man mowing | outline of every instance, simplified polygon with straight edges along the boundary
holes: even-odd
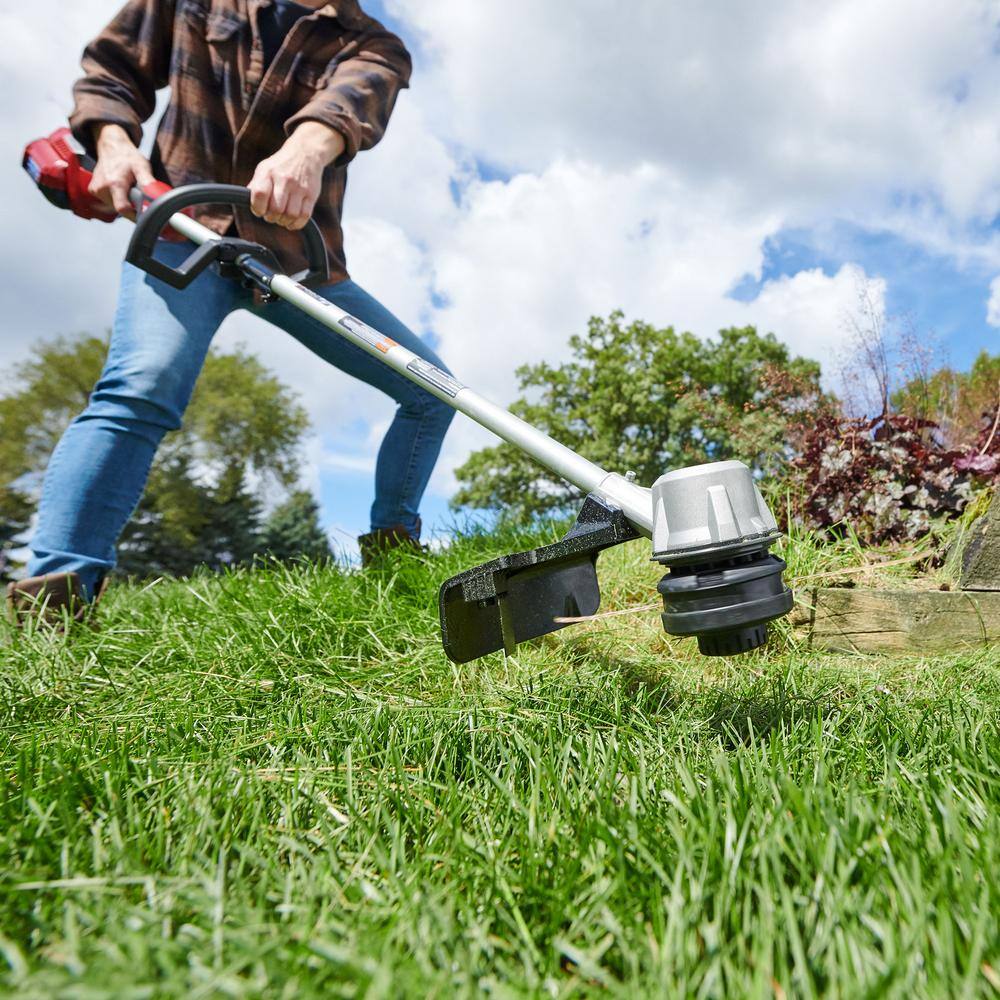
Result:
[[[85,52],[70,125],[76,138],[98,158],[91,190],[124,215],[132,213],[128,190],[159,179],[172,186],[211,181],[248,186],[252,209],[202,207],[193,212],[209,228],[271,246],[288,273],[303,269],[305,262],[299,231],[314,217],[327,242],[331,280],[318,293],[441,368],[441,359],[387,309],[351,280],[346,269],[341,220],[348,165],[356,154],[375,145],[383,135],[400,89],[407,87],[412,63],[403,42],[362,11],[356,0],[304,0],[130,0]],[[364,561],[385,548],[419,543],[419,506],[453,413],[449,406],[284,302],[262,303],[249,291],[212,273],[202,274],[188,292],[178,291],[125,263],[106,365],[85,410],[68,426],[47,467],[27,578],[10,586],[8,598],[16,614],[84,615],[115,564],[115,543],[140,498],[157,447],[166,432],[178,428],[215,332],[232,311],[246,308],[286,331],[325,361],[391,396],[399,406],[377,454],[370,532],[359,539]],[[139,152],[142,124],[153,113],[157,90],[172,89],[150,162]],[[190,246],[162,241],[156,255],[175,267],[190,253]]]

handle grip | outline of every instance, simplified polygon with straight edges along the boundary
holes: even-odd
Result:
[[[221,184],[189,184],[160,195],[138,218],[124,259],[173,287],[183,289],[211,264],[217,260],[225,238],[210,241],[197,248],[178,268],[173,268],[154,258],[156,240],[173,215],[193,206],[206,204],[227,205],[249,208],[251,197],[249,190],[241,186]],[[308,268],[289,277],[306,286],[324,283],[329,277],[329,266],[326,246],[322,234],[314,220],[310,220],[302,232],[307,256]]]
[[[22,166],[48,201],[59,208],[69,210],[81,218],[112,222],[118,217],[116,213],[90,194],[89,189],[96,163],[73,137],[69,129],[62,127],[48,136],[31,141],[25,148],[22,159]]]

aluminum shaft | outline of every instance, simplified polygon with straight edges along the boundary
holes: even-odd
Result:
[[[618,506],[637,530],[648,538],[652,535],[652,504],[650,491],[615,473],[609,473],[496,404],[314,292],[283,274],[274,277],[269,286],[273,294],[294,305],[337,334],[347,339],[485,428],[528,454],[556,475],[586,493],[595,493]],[[170,225],[176,231],[198,245],[217,238],[216,233],[187,216],[178,213],[171,218]]]

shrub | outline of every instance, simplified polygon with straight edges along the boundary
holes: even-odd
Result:
[[[804,439],[801,452],[792,463],[792,515],[809,528],[828,532],[848,523],[864,543],[915,540],[930,531],[935,519],[957,517],[980,487],[995,480],[1000,472],[1000,440],[992,413],[983,419],[983,427],[975,443],[961,448],[946,448],[934,422],[893,413],[875,418],[849,418],[830,410],[820,413]]]

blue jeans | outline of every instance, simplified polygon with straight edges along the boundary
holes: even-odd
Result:
[[[164,434],[179,427],[214,334],[231,311],[243,308],[258,312],[331,365],[385,392],[399,404],[377,456],[372,528],[403,527],[416,534],[419,506],[454,411],[423,389],[283,301],[255,307],[251,294],[235,282],[206,271],[185,291],[176,290],[125,263],[107,361],[87,407],[67,428],[47,467],[28,575],[75,571],[88,597],[115,563],[115,543],[142,495],[154,454]],[[349,280],[320,290],[322,296],[441,368],[445,367],[432,350],[363,289]],[[160,243],[156,255],[175,267],[191,249],[189,245]]]

